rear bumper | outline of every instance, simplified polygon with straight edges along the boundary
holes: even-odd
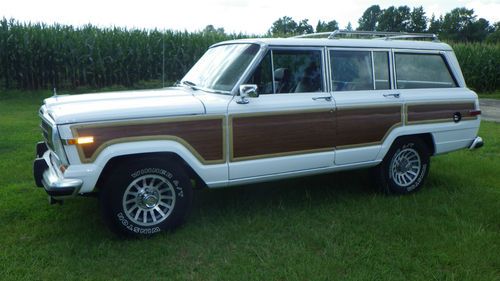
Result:
[[[476,149],[482,147],[484,144],[483,139],[481,137],[477,136],[473,141],[469,147],[470,150]]]
[[[39,187],[43,187],[48,195],[56,199],[62,199],[75,196],[77,195],[83,183],[81,179],[64,178],[64,174],[56,172],[57,167],[54,167],[51,160],[51,152],[45,148],[45,150],[41,148],[40,142],[37,146],[37,157],[34,161],[33,166],[33,171],[35,183]]]

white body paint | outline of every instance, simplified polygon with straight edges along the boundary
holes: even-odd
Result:
[[[418,89],[396,89],[393,82],[392,89],[385,90],[333,92],[328,84],[325,92],[271,95],[263,95],[258,98],[249,98],[249,104],[237,104],[238,83],[230,95],[210,93],[185,87],[138,91],[55,97],[47,99],[40,113],[59,133],[60,138],[70,140],[73,136],[70,127],[75,124],[83,124],[114,120],[135,120],[159,117],[196,115],[212,115],[225,116],[226,123],[225,130],[229,130],[228,118],[233,114],[297,110],[311,110],[318,109],[335,111],[343,108],[393,104],[402,105],[428,103],[474,102],[478,110],[477,95],[467,88],[456,58],[448,45],[440,43],[387,40],[273,39],[236,40],[232,43],[248,42],[261,45],[262,49],[257,57],[270,48],[305,47],[322,50],[324,57],[331,48],[366,48],[370,50],[382,49],[389,51],[392,56],[396,52],[436,52],[444,55],[458,85],[456,88]],[[171,140],[155,140],[135,141],[110,145],[101,151],[93,163],[82,163],[74,145],[64,145],[68,166],[67,170],[59,177],[71,179],[80,179],[84,182],[79,191],[80,194],[92,192],[104,168],[114,157],[144,153],[168,152],[177,154],[195,171],[208,187],[213,188],[272,180],[374,166],[380,163],[396,138],[401,136],[430,133],[435,147],[435,155],[469,147],[477,135],[480,123],[480,118],[473,120],[410,125],[404,124],[392,130],[380,144],[336,150],[231,162],[229,158],[229,146],[225,146],[226,154],[225,164],[203,164],[181,143]],[[331,100],[312,100],[311,97],[329,96]],[[384,97],[389,93],[398,93],[401,97]],[[259,62],[257,58],[251,65],[246,73]],[[329,81],[329,70],[323,80]],[[391,69],[391,81],[395,80]]]

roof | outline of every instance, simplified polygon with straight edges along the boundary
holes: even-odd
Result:
[[[255,38],[253,39],[242,39],[226,41],[215,44],[212,47],[220,45],[240,43],[251,43],[269,46],[301,46],[305,47],[309,46],[324,47],[324,46],[331,47],[342,47],[365,48],[384,48],[407,49],[434,50],[453,51],[449,44],[438,42],[403,40],[391,39],[387,40],[383,39],[337,39],[315,38]]]

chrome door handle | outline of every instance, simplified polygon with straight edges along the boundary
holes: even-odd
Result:
[[[395,98],[399,98],[400,97],[400,93],[392,93],[390,94],[383,94],[384,97],[389,97],[391,96]]]
[[[331,101],[332,99],[332,97],[330,96],[325,96],[321,97],[314,97],[311,99],[316,100],[324,99],[326,101]]]

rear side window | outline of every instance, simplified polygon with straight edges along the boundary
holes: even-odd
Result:
[[[371,90],[382,90],[391,88],[391,84],[389,68],[389,53],[386,51],[365,51],[333,50],[330,52],[332,79],[332,86],[334,91],[348,91]]]
[[[389,66],[389,52],[381,52],[377,51],[373,53],[374,66],[375,82],[375,89],[378,90],[391,89],[390,83]]]
[[[330,56],[332,61],[331,64],[333,88],[334,91],[345,91],[368,90],[374,90],[373,81],[372,60],[370,51],[346,51],[332,50]]]
[[[397,86],[400,89],[436,88],[446,88],[457,87],[457,84],[452,75],[443,57],[439,54],[426,54],[404,53],[396,53],[395,56],[396,80]]]

